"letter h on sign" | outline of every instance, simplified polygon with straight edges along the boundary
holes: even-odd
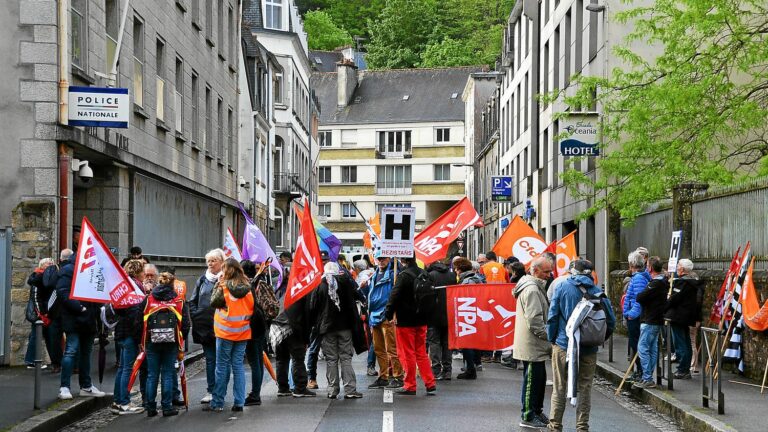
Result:
[[[397,239],[405,241],[410,240],[411,228],[411,215],[407,214],[385,214],[385,228],[384,239]],[[394,234],[395,230],[399,232],[399,236],[395,238]],[[399,222],[395,220],[399,218]]]

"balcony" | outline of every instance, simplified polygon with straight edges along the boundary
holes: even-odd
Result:
[[[283,172],[275,172],[274,177],[274,186],[273,195],[274,197],[281,196],[289,196],[292,198],[299,198],[303,195],[309,195],[305,188],[301,185],[299,173]]]

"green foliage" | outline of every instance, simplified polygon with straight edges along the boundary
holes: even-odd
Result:
[[[421,57],[420,67],[444,67],[468,65],[472,64],[475,60],[475,53],[473,48],[467,40],[456,40],[449,38],[445,38],[441,42],[429,44]]]
[[[368,53],[366,58],[370,68],[411,68],[420,66],[421,54],[425,50],[430,41],[431,34],[437,23],[435,9],[436,3],[432,0],[388,0],[377,20],[369,20],[368,27],[371,35],[371,39],[367,46]]]
[[[627,66],[613,70],[608,78],[582,76],[575,78],[579,88],[575,95],[564,98],[565,103],[575,109],[592,105],[596,93],[603,112],[603,140],[606,155],[598,160],[598,176],[593,178],[575,169],[568,170],[561,176],[575,197],[592,198],[592,206],[582,217],[609,205],[630,223],[651,203],[671,196],[672,187],[680,182],[695,181],[716,184],[727,184],[768,172],[768,10],[764,0],[657,0],[652,6],[635,8],[616,14],[615,19],[624,24],[631,23],[634,27],[625,44],[613,51]],[[631,49],[629,45],[655,48],[656,58],[650,59]],[[560,97],[554,93],[548,99]]]
[[[327,12],[319,11],[310,11],[305,14],[304,21],[304,28],[308,35],[308,44],[310,49],[317,50],[332,50],[339,47],[352,44],[352,39],[349,33],[335,24]]]

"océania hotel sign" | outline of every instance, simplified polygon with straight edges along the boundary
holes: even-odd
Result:
[[[129,120],[129,97],[127,88],[108,88],[71,86],[69,90],[69,125],[76,126],[127,128]]]
[[[561,139],[560,146],[560,155],[565,156],[599,156],[600,152],[598,144],[598,137],[599,129],[598,127],[599,117],[597,113],[573,113],[562,119],[560,123],[562,132],[565,138]]]

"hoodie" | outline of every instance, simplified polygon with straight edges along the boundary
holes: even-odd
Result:
[[[515,322],[515,334],[513,350],[514,359],[531,362],[539,362],[547,360],[551,353],[551,345],[547,338],[546,324],[549,305],[546,292],[546,281],[527,274],[518,281],[513,291],[517,304],[517,314]]]
[[[692,326],[701,321],[701,312],[702,306],[704,282],[694,278],[689,275],[685,275],[680,278],[674,280],[671,295],[667,303],[665,317],[669,319],[672,324],[684,326]]]
[[[448,266],[440,262],[434,262],[428,269],[429,274],[434,281],[435,287],[441,287],[457,284],[457,276]],[[447,305],[447,297],[446,289],[436,289],[437,299],[437,305],[433,319],[430,325],[434,327],[438,327],[442,328],[448,326]]]

